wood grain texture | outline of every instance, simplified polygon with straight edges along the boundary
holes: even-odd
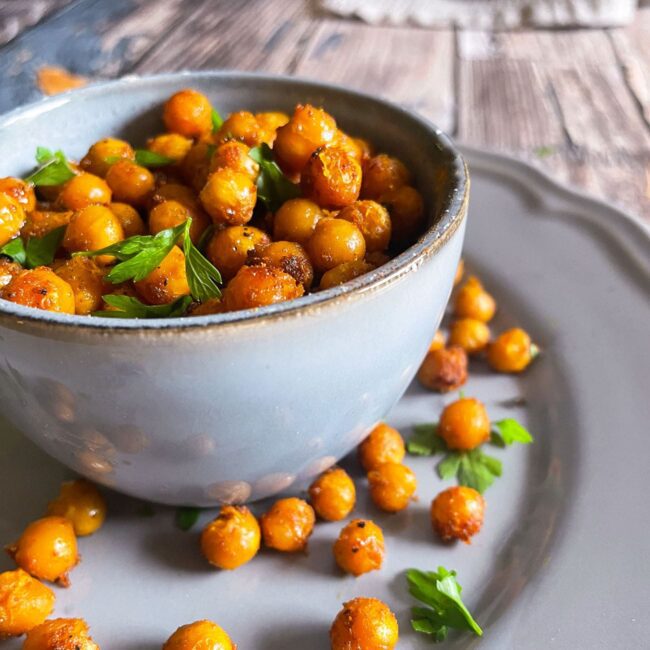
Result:
[[[4,45],[25,30],[35,25],[48,16],[71,4],[72,0],[6,0],[0,3],[0,46]]]

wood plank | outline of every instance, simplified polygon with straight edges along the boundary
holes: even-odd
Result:
[[[73,0],[34,0],[30,1],[7,1],[0,3],[0,46],[6,44],[26,29],[35,25],[49,16],[70,4]]]

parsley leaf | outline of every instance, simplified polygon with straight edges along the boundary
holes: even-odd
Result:
[[[478,448],[460,454],[460,460],[457,470],[457,476],[459,485],[470,487],[482,494],[494,482],[495,478],[500,477],[502,473],[502,466],[501,461],[485,454]]]
[[[52,230],[40,238],[34,237],[30,237],[26,243],[19,237],[11,241],[0,249],[0,254],[10,257],[14,261],[29,269],[35,268],[39,266],[48,265],[52,263],[56,253],[59,248],[65,232],[66,226],[62,226]]]
[[[492,443],[500,447],[508,446],[514,443],[529,444],[533,442],[533,437],[527,429],[516,420],[512,418],[506,418],[493,423],[493,429],[491,439]]]
[[[452,478],[456,476],[458,472],[462,458],[462,454],[455,452],[451,452],[438,463],[436,468],[439,476],[443,480]]]
[[[184,531],[189,531],[198,520],[200,513],[200,509],[193,507],[179,507],[176,511],[175,522],[177,527]]]
[[[176,159],[145,149],[135,149],[135,162],[142,167],[150,168],[154,168],[169,165],[178,162]]]
[[[75,175],[70,167],[67,159],[64,153],[60,150],[53,152],[43,147],[37,147],[35,157],[39,167],[31,174],[25,178],[25,181],[37,186],[53,186],[60,185],[71,179]]]
[[[417,424],[413,426],[414,434],[407,443],[406,447],[408,452],[413,455],[428,456],[447,450],[445,443],[437,434],[437,423],[427,423],[425,424]]]
[[[183,247],[185,255],[186,275],[192,296],[197,300],[202,302],[211,298],[221,298],[221,292],[218,286],[222,281],[221,275],[217,268],[208,260],[192,242],[189,233],[190,218],[186,222]]]
[[[148,305],[144,304],[134,297],[124,295],[110,294],[103,296],[103,300],[109,305],[116,308],[115,310],[106,310],[93,312],[93,316],[112,318],[168,318],[182,316],[192,302],[191,296],[184,296],[169,304],[159,305]]]
[[[0,248],[0,254],[10,258],[15,262],[25,266],[26,262],[26,251],[24,242],[21,237],[17,237]]]
[[[464,604],[461,597],[462,589],[456,579],[456,572],[439,566],[437,572],[425,572],[415,569],[409,569],[406,574],[410,594],[428,607],[413,607],[411,624],[414,630],[431,636],[436,643],[445,639],[449,628],[472,631],[478,636],[482,636],[483,631]]]
[[[257,181],[257,196],[270,211],[275,212],[285,201],[300,196],[300,187],[289,180],[274,161],[272,150],[267,144],[263,144],[250,150],[248,155],[259,164],[260,170]]]
[[[213,133],[217,132],[222,125],[223,121],[222,117],[216,109],[212,108],[211,114],[212,126],[212,131]]]

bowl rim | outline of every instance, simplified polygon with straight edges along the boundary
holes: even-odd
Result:
[[[390,101],[339,85],[293,76],[240,71],[219,70],[205,71],[186,70],[177,72],[148,75],[128,75],[119,79],[101,82],[36,101],[14,109],[0,116],[0,130],[12,127],[17,122],[27,120],[73,101],[112,91],[126,90],[135,84],[144,86],[177,81],[233,79],[241,78],[249,82],[279,82],[295,86],[306,86],[312,91],[324,90],[355,99],[373,102],[395,112],[401,117],[416,124],[431,135],[432,145],[451,154],[448,164],[452,180],[451,192],[444,198],[442,212],[438,220],[425,231],[413,245],[375,270],[342,284],[320,292],[310,293],[293,300],[258,308],[202,316],[149,319],[104,318],[65,314],[35,309],[0,299],[0,325],[16,328],[27,323],[58,329],[98,330],[108,333],[176,332],[196,329],[240,327],[245,324],[262,326],[272,320],[301,316],[349,301],[379,290],[396,281],[419,266],[447,242],[466,217],[470,181],[466,164],[460,152],[449,136],[427,119]]]

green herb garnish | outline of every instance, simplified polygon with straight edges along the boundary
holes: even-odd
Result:
[[[429,456],[446,450],[447,448],[443,439],[437,435],[437,425],[434,423],[427,423],[423,424],[417,424],[413,426],[414,434],[406,445],[407,450],[411,455]]]
[[[285,201],[300,196],[300,187],[289,180],[274,161],[272,149],[265,143],[249,150],[249,156],[259,164],[260,169],[257,181],[257,196],[272,213],[277,210]]]
[[[217,132],[222,125],[223,121],[222,117],[216,109],[212,108],[211,114],[212,126],[212,131],[213,133]]]
[[[135,149],[135,162],[142,167],[153,168],[169,165],[178,162],[176,159],[145,149]],[[118,158],[115,162],[121,158]]]
[[[491,442],[496,445],[501,447],[505,447],[514,443],[529,444],[533,442],[533,438],[529,431],[515,419],[511,418],[506,418],[493,423],[492,428],[492,433]]]
[[[103,295],[103,300],[116,310],[104,310],[93,312],[93,316],[112,318],[141,318],[145,319],[160,318],[169,318],[182,316],[192,302],[191,296],[182,296],[175,301],[169,304],[159,305],[147,305],[139,301],[137,298],[125,295],[113,294]]]
[[[22,238],[18,237],[4,245],[0,250],[0,254],[9,257],[14,261],[29,269],[51,264],[60,245],[66,230],[66,225],[52,230],[40,238],[30,237],[25,244]]]
[[[200,509],[193,507],[179,507],[176,511],[175,522],[177,527],[184,531],[190,530],[198,520],[200,513]]]
[[[53,152],[43,147],[37,147],[35,157],[39,167],[24,180],[36,186],[56,186],[64,183],[74,177],[74,173],[70,166],[65,154],[60,150]]]
[[[456,470],[456,474],[459,485],[470,487],[482,494],[490,487],[496,478],[502,476],[502,465],[501,461],[493,457],[483,453],[479,447],[470,451],[454,454],[459,456],[459,462]],[[438,472],[441,476],[439,465]]]
[[[222,295],[218,286],[222,281],[220,273],[216,267],[208,260],[192,242],[189,233],[189,224],[184,230],[184,244],[183,244],[185,256],[186,274],[192,296],[197,300],[202,302],[212,298],[218,298]]]

